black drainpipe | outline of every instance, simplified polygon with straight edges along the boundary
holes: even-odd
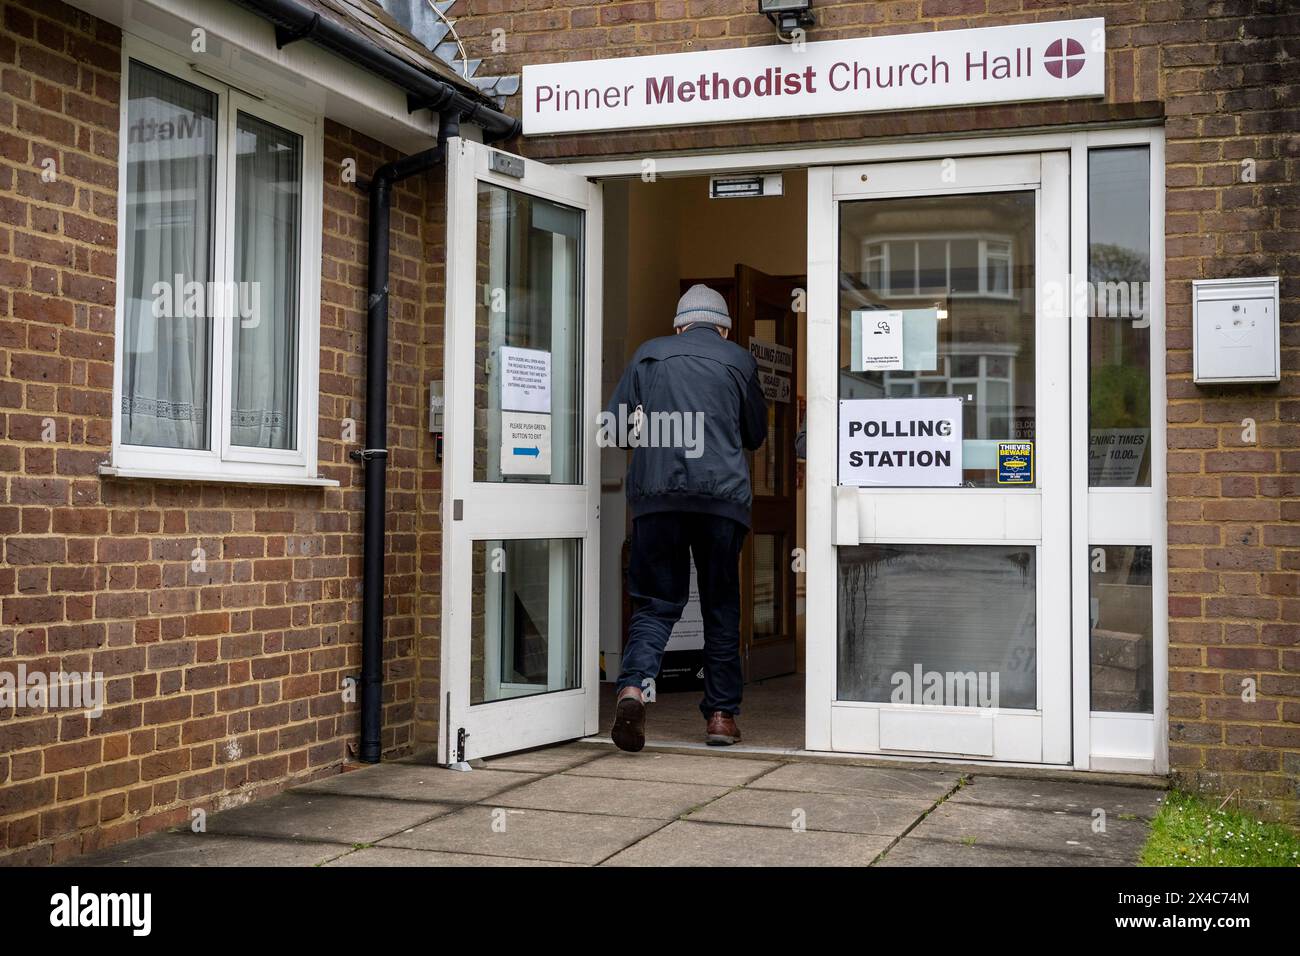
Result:
[[[366,391],[366,449],[352,451],[351,458],[364,462],[363,605],[360,761],[378,764],[381,754],[383,675],[383,609],[386,500],[389,270],[391,190],[397,182],[430,169],[446,161],[446,139],[459,134],[459,115],[455,111],[442,114],[435,147],[380,166],[370,183]]]

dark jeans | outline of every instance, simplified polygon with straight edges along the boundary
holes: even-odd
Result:
[[[739,714],[743,681],[739,650],[740,597],[738,559],[748,528],[733,519],[701,513],[661,512],[644,515],[634,519],[628,583],[633,612],[617,688],[643,685],[643,680],[657,677],[667,642],[689,599],[690,557],[694,557],[704,630],[704,697],[699,709],[707,717],[717,710]]]

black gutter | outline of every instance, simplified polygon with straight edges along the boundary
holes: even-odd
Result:
[[[383,625],[387,443],[388,322],[391,192],[397,182],[440,165],[446,160],[448,138],[459,135],[459,117],[453,111],[441,115],[436,147],[381,165],[369,184],[367,357],[366,376],[366,448],[351,452],[351,457],[364,463],[363,587],[360,761],[378,764],[382,753]]]
[[[454,112],[483,129],[485,143],[513,139],[521,130],[521,120],[503,113],[446,81],[426,73],[359,34],[295,0],[234,0],[240,5],[275,25],[277,48],[304,38],[365,68],[400,87],[407,94],[409,110],[428,108],[441,113]]]

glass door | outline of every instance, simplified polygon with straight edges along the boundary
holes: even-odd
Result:
[[[1063,764],[1070,761],[1069,384],[1068,318],[1047,292],[1068,287],[1068,156],[1051,153],[837,167],[810,171],[808,490],[808,746],[812,749],[949,756]]]
[[[593,421],[600,399],[599,245],[601,232],[599,187],[580,177],[455,137],[449,141],[444,475],[443,488],[442,720],[439,759],[454,762],[585,736],[597,730],[598,455],[584,422]]]

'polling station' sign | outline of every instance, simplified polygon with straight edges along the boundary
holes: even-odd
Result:
[[[960,486],[962,479],[962,400],[954,397],[915,399],[871,399],[843,400],[839,402],[839,484],[864,487]]]

